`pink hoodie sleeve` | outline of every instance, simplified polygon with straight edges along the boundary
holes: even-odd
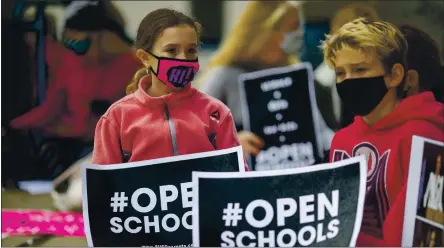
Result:
[[[224,119],[222,119],[217,132],[216,143],[216,148],[219,149],[226,149],[238,146],[240,146],[239,138],[238,137],[233,118],[231,112],[228,112],[228,113]],[[249,171],[248,165],[244,158],[245,167],[245,171]]]
[[[95,134],[93,155],[92,158],[92,163],[100,165],[115,164],[123,162],[120,143],[119,130],[116,125],[112,121],[105,117],[102,117],[99,121],[96,128]]]

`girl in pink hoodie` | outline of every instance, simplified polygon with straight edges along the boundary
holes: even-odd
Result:
[[[203,152],[234,147],[239,145],[238,139],[232,116],[228,108],[221,102],[191,87],[191,82],[199,67],[198,57],[199,37],[201,29],[201,25],[193,19],[177,11],[166,9],[158,9],[148,14],[141,22],[137,34],[135,45],[137,50],[136,54],[145,67],[136,73],[135,79],[128,87],[127,91],[128,95],[112,105],[99,121],[96,128],[92,163],[97,164],[112,164],[139,161],[179,155]]]

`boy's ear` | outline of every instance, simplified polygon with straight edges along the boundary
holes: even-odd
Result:
[[[136,54],[136,55],[139,59],[146,67],[150,67],[150,57],[149,55],[145,50],[141,49],[137,49]]]
[[[397,63],[393,65],[388,86],[391,87],[395,88],[399,86],[401,83],[403,79],[406,72],[405,73],[404,67],[399,63]]]

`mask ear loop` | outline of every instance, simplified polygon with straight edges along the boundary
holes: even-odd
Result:
[[[152,56],[157,59],[157,71],[159,71],[160,63],[160,58],[157,56],[148,51],[145,50],[146,52]],[[150,74],[150,70],[157,78],[158,74],[158,73],[155,72],[151,66],[150,65],[147,69],[147,73]]]

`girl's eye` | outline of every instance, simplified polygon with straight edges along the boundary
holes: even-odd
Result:
[[[171,54],[174,54],[176,51],[177,50],[173,48],[169,48],[168,50],[167,48],[167,52]]]
[[[357,68],[357,72],[363,72],[367,70],[364,68]]]
[[[193,54],[197,53],[197,49],[193,48],[192,48],[188,50],[188,53]]]

